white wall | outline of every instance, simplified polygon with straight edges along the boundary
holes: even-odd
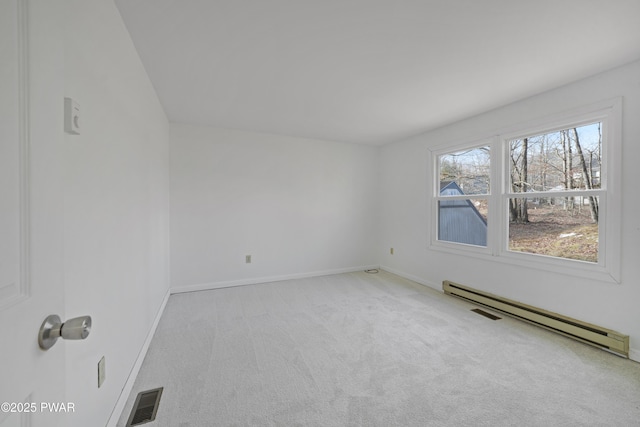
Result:
[[[81,135],[66,135],[64,142],[64,265],[67,318],[87,314],[93,317],[93,329],[85,342],[66,342],[67,358],[67,400],[75,403],[76,413],[68,418],[72,426],[92,426],[105,425],[113,409],[168,289],[168,122],[116,8],[112,0],[69,0],[64,3],[64,95],[78,101],[81,107]],[[97,364],[102,356],[106,356],[106,381],[101,389],[97,388]]]
[[[376,147],[193,126],[171,124],[171,282],[173,288],[192,289],[266,281],[290,277],[358,269],[375,264],[378,151]],[[252,254],[252,264],[246,264],[244,257]]]
[[[440,289],[442,280],[447,279],[616,330],[630,335],[633,359],[640,360],[640,312],[637,305],[640,300],[640,228],[639,223],[640,201],[636,187],[640,181],[640,142],[640,61],[504,107],[382,148],[380,156],[381,197],[379,207],[381,211],[381,232],[378,259],[383,267]],[[623,95],[622,238],[622,284],[602,282],[478,259],[428,250],[428,226],[431,222],[426,180],[430,171],[427,161],[429,147],[442,144],[469,141],[519,123],[584,106]],[[395,247],[395,255],[389,255],[389,247]]]

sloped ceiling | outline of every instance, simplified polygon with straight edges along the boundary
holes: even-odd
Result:
[[[380,145],[459,120],[640,58],[640,0],[115,0],[170,121],[338,141]]]

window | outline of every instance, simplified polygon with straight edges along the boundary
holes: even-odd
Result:
[[[438,224],[437,235],[439,240],[443,241],[487,247],[487,239],[488,197],[490,193],[490,146],[481,146],[444,154],[438,157],[439,174],[438,217]]]
[[[535,123],[479,141],[432,150],[433,180],[433,215],[431,247],[435,249],[491,257],[497,260],[584,276],[619,280],[619,250],[615,244],[620,238],[619,224],[620,148],[620,100],[616,100],[549,120]]]

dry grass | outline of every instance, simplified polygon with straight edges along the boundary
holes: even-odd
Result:
[[[510,223],[509,234],[509,246],[510,250],[592,262],[598,262],[598,225],[591,220],[588,206],[584,207],[579,211],[566,211],[562,207],[550,206],[529,209],[529,223],[521,224]]]

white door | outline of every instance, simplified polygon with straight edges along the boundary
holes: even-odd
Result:
[[[63,83],[62,75],[63,55],[60,20],[59,2],[39,0],[0,0],[0,327],[2,331],[0,338],[0,427],[30,426],[34,427],[67,425],[68,414],[46,404],[65,403],[65,343],[61,339],[48,351],[40,350],[37,338],[41,323],[48,314],[57,314],[64,320],[63,254],[62,242],[60,146],[62,141]]]

